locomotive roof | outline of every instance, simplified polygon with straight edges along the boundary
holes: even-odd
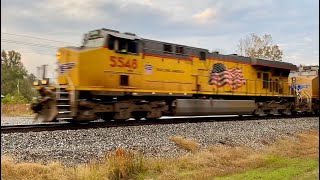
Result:
[[[103,28],[101,30],[111,35],[124,38],[128,37],[128,39],[137,39],[144,42],[144,51],[147,53],[163,56],[167,56],[177,58],[186,59],[190,56],[194,56],[199,57],[200,52],[204,52],[209,60],[210,59],[222,60],[250,64],[256,67],[262,66],[266,66],[274,68],[284,69],[291,70],[296,70],[297,66],[291,63],[279,61],[275,61],[257,58],[253,58],[249,57],[241,56],[234,54],[224,55],[217,52],[211,52],[207,49],[189,46],[178,44],[148,39],[141,38],[132,33],[121,33],[118,31]],[[173,48],[179,46],[184,48],[184,54],[168,53],[163,51],[163,45],[171,45]]]
[[[152,45],[150,45],[150,41],[153,44],[157,44],[161,45],[166,44],[174,46],[180,46],[184,47],[187,53],[186,55],[193,56],[199,56],[200,51],[201,52],[205,52],[207,57],[207,58],[212,59],[222,60],[235,62],[242,63],[250,64],[254,66],[266,66],[274,68],[293,70],[294,70],[298,67],[297,66],[291,63],[279,61],[275,61],[257,58],[254,58],[242,56],[235,54],[223,55],[225,54],[220,54],[217,52],[209,52],[209,50],[208,49],[200,48],[189,46],[178,44],[159,41],[148,39],[140,39],[145,42],[147,50],[148,48],[148,41],[149,43],[149,47],[151,46],[152,48]],[[159,51],[158,51],[152,53],[155,53],[158,55],[172,56],[176,56],[174,54],[170,54],[160,51]],[[158,47],[158,49],[162,49],[162,47]]]

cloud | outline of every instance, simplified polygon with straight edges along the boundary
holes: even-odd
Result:
[[[107,16],[102,17],[103,13],[97,9],[100,5],[104,4],[102,0],[94,0],[96,1],[84,0],[79,1],[77,0],[70,0],[66,1],[62,0],[46,0],[48,1],[43,1],[37,5],[38,7],[47,12],[44,14],[47,14],[51,16],[60,16],[70,20],[77,21],[86,21],[94,19],[107,18],[109,17]]]
[[[197,23],[201,24],[205,24],[209,22],[213,21],[217,13],[216,12],[216,11],[211,8],[206,8],[206,9],[200,12],[195,14],[192,16],[193,18],[196,22]]]

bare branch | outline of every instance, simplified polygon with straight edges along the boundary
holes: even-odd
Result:
[[[278,45],[274,44],[273,43],[272,37],[270,34],[266,34],[262,36],[262,38],[253,33],[252,33],[244,39],[240,39],[238,46],[238,51],[240,55],[256,58],[262,58],[272,60],[276,60],[281,61],[283,53],[284,52],[280,49]]]

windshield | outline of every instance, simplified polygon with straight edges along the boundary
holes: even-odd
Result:
[[[105,42],[105,38],[101,37],[101,38],[90,39],[84,40],[84,47],[99,47],[103,46]]]

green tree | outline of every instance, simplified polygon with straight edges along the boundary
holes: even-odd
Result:
[[[30,84],[34,84],[32,83],[36,80],[36,76],[32,73],[27,75],[27,79]]]
[[[24,98],[28,100],[29,102],[32,98],[32,97],[36,95],[36,91],[33,88],[32,82],[31,81],[35,78],[33,74],[29,75],[22,62],[21,61],[21,54],[13,50],[9,51],[2,50],[1,55],[1,94],[6,95],[15,95],[20,97],[18,99]],[[19,87],[19,92],[18,90]]]
[[[238,53],[241,55],[256,58],[262,58],[266,59],[273,60],[281,61],[283,53],[283,52],[279,47],[278,45],[274,44],[273,43],[271,35],[267,34],[261,37],[257,36],[256,34],[252,33],[244,39],[240,39],[238,46]]]

